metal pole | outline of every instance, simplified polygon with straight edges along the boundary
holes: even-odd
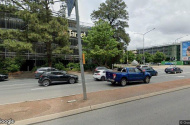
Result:
[[[127,53],[127,66],[128,64],[128,49],[126,45]]]
[[[143,63],[145,66],[145,61],[144,48],[144,35],[146,34],[143,34]]]
[[[84,73],[84,69],[82,59],[82,52],[81,37],[81,32],[79,20],[79,13],[78,4],[78,0],[75,0],[75,9],[76,15],[77,29],[78,44],[79,48],[78,46],[79,52],[79,58],[80,62],[81,76],[82,80],[83,92],[83,99],[86,100],[87,98],[86,89],[85,80]]]

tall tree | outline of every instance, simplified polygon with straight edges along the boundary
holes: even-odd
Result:
[[[84,37],[83,39],[84,45],[85,43],[84,50],[87,56],[87,58],[91,58],[95,64],[107,66],[111,64],[111,59],[120,53],[120,55],[123,51],[117,49],[118,42],[117,42],[115,38],[112,37],[114,33],[114,29],[108,24],[110,23],[101,20],[97,22],[96,22],[94,27],[88,32],[88,36]]]
[[[10,0],[18,7],[16,8],[20,8],[18,12],[16,12],[16,15],[24,21],[25,25],[24,31],[19,32],[23,35],[22,39],[18,39],[16,40],[21,42],[28,43],[41,43],[45,45],[47,54],[48,65],[52,67],[52,54],[55,53],[71,53],[69,45],[71,45],[70,44],[68,40],[69,39],[68,30],[68,23],[66,18],[65,17],[64,19],[62,14],[58,14],[58,16],[55,16],[53,11],[52,11],[50,7],[54,5],[55,0],[34,0],[32,3],[31,0],[22,0],[24,1]],[[13,42],[15,38],[12,38],[8,40],[12,42]],[[3,41],[6,43],[6,40]]]
[[[153,61],[156,63],[160,63],[162,61],[166,59],[166,55],[162,52],[157,51],[154,55]]]
[[[136,57],[136,61],[139,63],[143,63],[142,57],[143,59],[143,54],[137,54]]]
[[[115,29],[115,33],[114,33],[113,37],[117,39],[117,41],[122,41],[127,44],[131,41],[130,40],[129,35],[125,32],[125,28],[129,27],[128,26],[128,22],[127,24],[128,18],[128,11],[127,13],[126,8],[127,6],[123,0],[106,0],[105,3],[101,3],[99,8],[96,12],[95,9],[91,15],[92,20],[96,21],[100,19],[105,20],[103,21],[108,21],[111,26]]]
[[[147,52],[145,52],[145,61],[148,63],[153,61],[153,55]]]

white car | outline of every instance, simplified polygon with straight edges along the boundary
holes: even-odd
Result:
[[[95,70],[93,77],[95,80],[99,80],[104,81],[106,80],[106,71],[108,70],[97,70],[96,72]]]

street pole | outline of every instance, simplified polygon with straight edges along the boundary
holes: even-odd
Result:
[[[85,82],[84,71],[83,63],[82,58],[82,52],[81,37],[81,31],[79,19],[79,13],[78,4],[78,0],[75,0],[75,9],[76,15],[77,29],[78,44],[79,54],[80,65],[81,73],[82,82],[83,90],[83,99],[86,100],[87,99],[86,88]]]
[[[143,63],[145,66],[145,60],[144,47],[144,35],[146,34],[143,34]]]
[[[143,35],[143,62],[145,66],[145,60],[144,47],[144,39],[145,35],[155,29],[156,28],[154,28],[150,30],[144,33],[145,34],[139,33],[134,33],[137,34]]]

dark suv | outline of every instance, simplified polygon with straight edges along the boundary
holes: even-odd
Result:
[[[57,69],[50,67],[40,67],[42,68],[38,68],[36,72],[35,70],[35,77],[37,80],[40,76],[41,75],[45,72],[52,71],[59,71]]]
[[[76,75],[68,74],[64,71],[52,71],[48,72],[44,72],[41,76],[40,74],[40,77],[38,81],[39,84],[45,86],[49,86],[51,84],[58,83],[62,83],[67,82],[71,84],[77,83],[78,81],[78,76]]]

